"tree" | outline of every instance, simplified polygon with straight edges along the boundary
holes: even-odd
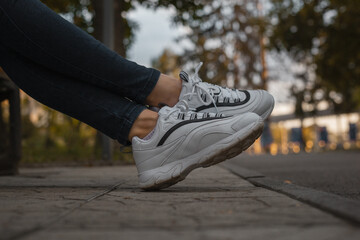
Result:
[[[197,1],[182,1],[178,0],[174,1],[166,0],[141,0],[135,1],[125,0],[114,0],[114,23],[115,43],[114,50],[126,58],[126,52],[135,40],[135,33],[138,28],[137,23],[126,18],[127,13],[135,8],[139,4],[149,8],[156,9],[162,7],[173,7],[176,11],[173,21],[178,23],[185,22],[184,13],[192,14],[203,6]],[[94,37],[102,41],[103,20],[103,1],[87,0],[42,0],[45,4],[56,12],[64,16],[75,24],[94,36]]]
[[[161,55],[159,57],[152,60],[152,66],[160,71],[165,74],[173,76],[178,76],[180,72],[181,71],[179,67],[180,63],[180,57],[168,49],[165,49]]]
[[[62,15],[79,27],[86,31],[90,33],[93,32],[91,15],[93,12],[93,8],[91,4],[90,0],[65,0],[67,1],[59,0],[42,0],[43,3],[56,12]]]
[[[350,112],[360,107],[360,45],[357,43],[360,38],[360,2],[356,0],[300,0],[271,0],[272,5],[272,9],[269,15],[270,21],[274,23],[270,40],[270,47],[280,51],[285,51],[297,62],[309,67],[315,67],[316,78],[305,80],[310,82],[324,93],[324,99],[328,101],[336,112]]]
[[[263,22],[259,16],[256,1],[200,1],[203,5],[202,9],[196,11],[191,14],[184,14],[184,18],[183,23],[189,26],[192,30],[182,39],[187,39],[191,41],[193,47],[185,51],[183,58],[183,62],[207,62],[200,72],[200,76],[204,79],[219,84],[226,84],[229,79],[234,81],[234,87],[264,88],[264,84],[261,74],[262,70],[260,48],[261,36],[263,29]]]

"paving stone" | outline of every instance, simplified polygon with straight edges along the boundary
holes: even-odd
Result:
[[[139,189],[137,185],[136,169],[132,166],[114,167],[78,168],[23,169],[18,177],[0,177],[0,231],[4,239],[9,239],[15,236],[19,239],[153,239],[169,238],[174,239],[339,239],[360,239],[360,229],[338,218],[279,193],[257,187],[219,167],[194,170],[186,180],[165,190],[154,192],[146,192]]]

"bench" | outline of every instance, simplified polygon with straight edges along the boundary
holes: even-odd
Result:
[[[18,173],[18,165],[21,158],[21,125],[20,104],[20,100],[19,91],[18,87],[9,80],[0,76],[0,103],[8,99],[9,103],[9,127],[6,126],[4,120],[2,105],[0,104],[0,175],[13,175]]]

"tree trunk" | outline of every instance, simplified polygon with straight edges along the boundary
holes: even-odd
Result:
[[[93,20],[93,24],[94,30],[93,35],[97,40],[102,41],[103,41],[103,1],[92,1],[92,3],[94,10],[95,14]]]
[[[3,119],[3,112],[1,102],[0,103],[0,157],[5,154],[7,142],[7,137],[6,139],[7,132],[4,120]]]

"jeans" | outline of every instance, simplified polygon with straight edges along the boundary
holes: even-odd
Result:
[[[38,0],[0,0],[0,65],[10,77],[22,90],[35,99],[44,104],[90,125],[112,138],[118,140],[121,144],[129,145],[128,134],[134,122],[140,113],[146,108],[144,104],[147,97],[151,92],[156,84],[160,75],[159,71],[139,65],[123,58],[79,28],[65,20],[47,7]]]

